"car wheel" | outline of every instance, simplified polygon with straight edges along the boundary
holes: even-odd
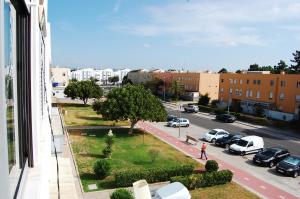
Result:
[[[242,151],[241,154],[241,156],[245,156],[245,151]]]
[[[296,170],[293,175],[294,178],[297,178],[299,174],[298,173]]]
[[[176,127],[175,123],[174,125],[172,125],[173,128],[177,128]]]
[[[186,127],[189,127],[189,124],[187,124]]]
[[[211,141],[214,145],[216,141],[216,139],[213,139]]]
[[[228,144],[226,144],[225,147],[226,150],[229,150],[230,145]]]
[[[271,168],[275,166],[274,162],[272,160],[269,164],[270,169]]]

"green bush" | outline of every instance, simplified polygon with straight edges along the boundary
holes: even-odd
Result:
[[[111,166],[109,162],[108,161],[103,159],[104,160],[98,160],[94,165],[94,169],[93,167],[95,175],[99,178],[102,179],[109,175],[111,170]]]
[[[224,109],[217,108],[219,109],[215,109],[214,112],[216,115],[222,114],[226,113],[226,110]]]
[[[115,182],[117,187],[123,187],[132,186],[132,183],[141,179],[145,179],[148,183],[161,182],[165,181],[169,181],[171,177],[176,176],[183,176],[190,175],[192,174],[194,170],[194,166],[189,164],[185,165],[167,168],[155,168],[139,170],[135,169],[131,170],[121,171],[117,172],[114,174],[115,178]]]
[[[205,165],[205,168],[207,172],[211,172],[218,171],[219,167],[217,162],[214,160],[208,160]]]
[[[115,190],[110,196],[110,199],[134,199],[134,198],[131,192],[126,189],[119,189]]]
[[[106,146],[102,151],[103,154],[105,158],[110,158],[112,153],[112,150],[110,146]]]
[[[221,171],[208,172],[201,174],[203,175],[202,178],[201,183],[198,185],[195,186],[198,187],[196,186],[202,187],[207,187],[216,185],[225,184],[228,182],[231,182],[233,175],[233,173],[229,170],[223,170]]]
[[[200,111],[206,112],[210,113],[208,112],[213,112],[214,110],[215,109],[208,106],[198,105]]]
[[[198,183],[199,184],[200,184],[202,179],[202,175],[198,174],[191,174],[193,175],[185,176],[177,176],[171,177],[170,181],[173,182],[179,182],[183,184],[184,186],[190,190],[192,190],[196,188]]]
[[[108,146],[112,146],[112,145],[114,142],[114,136],[112,136],[106,135],[105,138],[105,142],[107,145]]]
[[[195,174],[188,176],[179,176],[171,177],[171,182],[179,182],[181,183],[189,189],[193,189],[197,188],[213,186],[223,184],[225,184],[232,181],[233,173],[229,170],[223,170],[221,171],[207,172],[199,174]]]

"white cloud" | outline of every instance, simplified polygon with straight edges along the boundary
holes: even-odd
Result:
[[[118,0],[117,1],[114,6],[113,8],[113,12],[116,13],[119,11],[121,2],[122,1]]]
[[[142,47],[146,48],[150,48],[152,46],[150,44],[146,43],[142,45],[144,46]]]
[[[169,35],[176,39],[178,44],[187,45],[199,44],[205,42],[214,43],[218,45],[227,45],[231,46],[244,45],[265,45],[264,31],[274,27],[280,23],[293,20],[300,21],[300,2],[296,0],[212,0],[192,1],[186,2],[184,1],[174,0],[164,6],[149,6],[146,10],[148,21],[142,24],[138,24],[114,25],[113,29],[133,33],[142,36],[148,36]]]

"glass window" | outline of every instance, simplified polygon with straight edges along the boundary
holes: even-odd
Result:
[[[270,80],[270,85],[273,86],[274,84],[274,80]]]
[[[273,99],[273,93],[272,90],[269,94],[269,99]]]
[[[241,80],[240,78],[240,84],[244,83],[243,82],[242,78]]]
[[[284,87],[285,85],[285,81],[281,81],[280,83],[281,87]]]
[[[14,63],[14,53],[13,42],[14,38],[13,29],[14,28],[13,23],[13,18],[12,20],[13,15],[12,8],[8,2],[5,2],[4,11],[4,60],[5,66],[5,86],[6,108],[7,134],[8,156],[9,171],[10,173],[12,169],[16,164],[16,158],[15,127],[14,123],[15,119],[15,111],[14,113],[15,107],[14,86],[14,78],[15,78],[14,74],[15,68]]]
[[[256,80],[253,80],[253,84],[256,84]]]
[[[257,80],[257,84],[260,85],[261,81],[262,80]]]
[[[256,95],[257,93],[256,98],[260,98],[260,91],[257,91]]]
[[[230,88],[229,91],[230,94],[232,94],[232,88]]]
[[[249,84],[249,79],[247,79],[246,83]]]
[[[285,96],[284,93],[280,93],[280,97],[279,95],[280,100],[283,100]]]
[[[297,88],[300,88],[300,81],[298,81],[296,85]]]

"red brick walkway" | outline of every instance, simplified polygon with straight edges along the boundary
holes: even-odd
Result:
[[[230,169],[234,174],[234,180],[240,184],[253,190],[265,198],[274,199],[296,199],[299,198],[274,186],[270,184],[255,177],[249,173],[235,167],[234,166],[224,162],[221,160],[209,154],[209,158],[216,160],[219,164],[220,169]],[[189,145],[161,130],[148,123],[143,122],[139,122],[138,125],[139,127],[152,134],[169,144],[183,151],[193,157],[199,158],[200,150],[193,146],[194,145]],[[197,161],[201,162],[200,160]]]

